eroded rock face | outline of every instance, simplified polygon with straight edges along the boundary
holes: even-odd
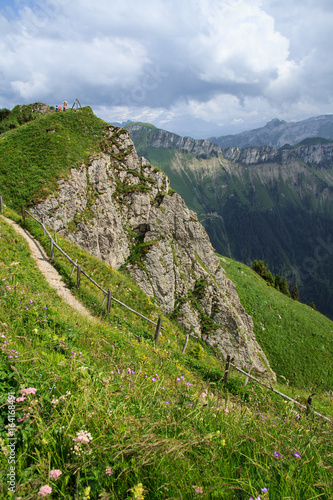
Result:
[[[89,164],[72,170],[69,180],[59,180],[59,191],[33,209],[36,215],[43,217],[46,223],[116,269],[125,264],[127,269],[146,294],[156,298],[164,312],[172,314],[187,331],[211,345],[217,347],[224,357],[228,354],[235,357],[235,364],[247,368],[253,366],[256,373],[271,380],[275,377],[262,350],[256,341],[251,317],[246,314],[240,302],[234,285],[226,276],[219,259],[214,252],[206,232],[198,221],[196,214],[187,208],[182,198],[176,193],[170,192],[169,182],[164,173],[150,165],[144,158],[139,159],[127,131],[110,126],[105,152],[91,157]]]

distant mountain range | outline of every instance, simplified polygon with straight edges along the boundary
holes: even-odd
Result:
[[[166,172],[170,179],[171,185],[185,200],[189,208],[196,212],[210,237],[213,245],[219,253],[250,265],[254,259],[263,259],[271,271],[286,276],[291,286],[297,281],[302,300],[309,304],[313,301],[321,312],[333,319],[333,141],[316,137],[304,137],[304,129],[301,143],[277,148],[265,145],[242,149],[234,145],[224,149],[206,140],[197,141],[188,137],[182,137],[144,123],[132,123],[127,126],[139,154],[143,156]],[[316,124],[316,129],[308,127],[308,133],[323,132],[324,122],[329,129],[329,122],[319,117],[311,121]]]
[[[264,127],[244,132],[234,135],[230,135],[218,137],[212,137],[207,139],[223,148],[236,146],[240,148],[263,146],[281,147],[287,144],[292,145],[296,144],[309,137],[319,137],[329,139],[333,139],[333,115],[324,115],[297,122],[293,122],[289,123],[275,119],[267,123]]]

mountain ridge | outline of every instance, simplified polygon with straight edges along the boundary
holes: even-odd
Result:
[[[207,139],[223,148],[236,146],[241,149],[247,147],[264,146],[281,147],[287,144],[294,145],[309,137],[321,137],[325,139],[333,139],[333,115],[323,115],[296,122],[287,122],[282,120],[274,119],[267,123],[264,127],[242,132],[238,134],[207,138]]]

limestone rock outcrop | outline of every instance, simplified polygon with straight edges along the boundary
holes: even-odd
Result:
[[[194,212],[188,209],[181,197],[170,189],[169,180],[163,172],[149,164],[144,158],[139,158],[127,131],[116,127],[109,127],[103,151],[91,157],[89,163],[72,170],[68,180],[60,180],[57,192],[31,209],[37,215],[44,218],[44,222],[117,270],[123,264],[145,293],[156,299],[165,313],[171,314],[191,334],[218,348],[225,358],[228,353],[235,358],[235,364],[248,369],[251,365],[255,373],[271,380],[276,378],[265,355],[256,340],[251,317],[246,314],[241,304],[234,285],[227,277],[205,231]]]

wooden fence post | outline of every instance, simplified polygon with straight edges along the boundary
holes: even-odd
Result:
[[[45,228],[44,221],[44,217],[42,217],[42,221],[43,233],[44,237],[46,233]]]
[[[155,332],[154,341],[155,339],[155,349],[157,346],[159,337],[161,328],[162,321],[160,317],[159,316]]]
[[[54,241],[51,237],[50,241],[51,255],[51,259],[55,258],[54,257]]]
[[[227,359],[226,364],[224,378],[224,383],[227,384],[228,382],[229,375],[230,371],[231,357],[230,355],[227,355]]]
[[[0,196],[0,213],[3,213],[3,205],[2,196]]]
[[[73,268],[70,275],[71,278],[73,274],[77,263],[77,258],[75,261],[75,265],[73,265]]]
[[[23,222],[25,222],[25,209],[23,205],[21,205],[21,211]]]
[[[109,288],[108,290],[107,299],[107,316],[109,316],[111,307],[112,297],[112,293]]]
[[[184,354],[187,347],[187,346],[189,339],[189,334],[187,334],[186,337],[184,346],[182,350],[182,354],[181,352],[182,356]]]
[[[310,413],[311,412],[312,398],[315,394],[313,393],[314,394],[310,394],[307,400],[306,411],[308,413]]]
[[[247,376],[244,383],[244,388],[247,384],[249,379],[249,377]],[[252,364],[248,372],[250,375],[253,368],[253,366]]]
[[[79,290],[80,286],[80,281],[81,271],[81,267],[79,264],[77,267],[77,287]]]
[[[54,229],[54,240],[56,244],[57,242],[57,236],[56,229]]]

